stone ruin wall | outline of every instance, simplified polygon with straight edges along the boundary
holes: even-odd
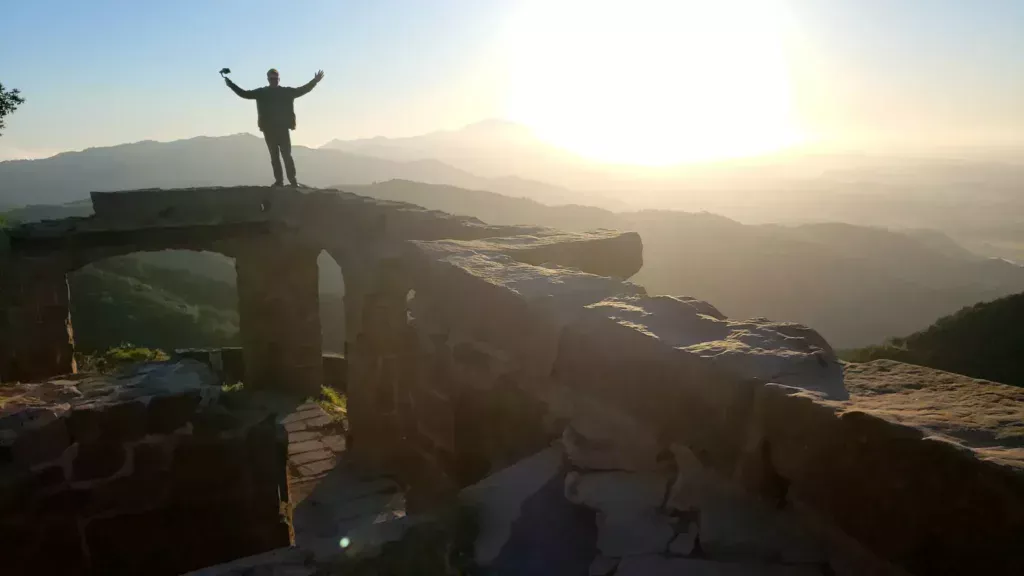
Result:
[[[155,368],[153,372],[120,380],[98,376],[51,381],[30,392],[50,398],[47,406],[25,409],[0,419],[0,556],[5,570],[13,574],[174,574],[290,545],[291,539],[286,472],[287,436],[271,413],[232,405],[228,396],[221,398],[218,379],[200,364],[188,360]]]
[[[1024,539],[1024,484],[1020,468],[980,456],[977,450],[949,442],[879,412],[863,410],[844,387],[842,369],[825,340],[806,327],[763,320],[732,322],[707,303],[685,298],[652,297],[636,286],[611,277],[628,278],[643,265],[638,236],[611,232],[568,234],[536,228],[494,227],[402,205],[331,193],[302,195],[301,202],[277,192],[254,204],[250,190],[228,190],[217,205],[245,205],[230,218],[258,221],[273,216],[279,233],[301,223],[303,243],[325,248],[342,267],[346,282],[347,377],[351,456],[364,472],[394,475],[407,484],[409,509],[432,509],[494,472],[532,460],[555,445],[560,499],[593,512],[596,556],[590,573],[633,576],[730,569],[735,573],[864,574],[1021,573],[1024,566],[1018,543]],[[162,194],[144,215],[130,195],[102,197],[106,214],[167,225],[196,220],[204,211]],[[295,354],[273,377],[297,367],[311,378],[284,379],[302,391],[319,385],[320,352],[301,338]],[[271,308],[288,296],[309,298],[307,282],[289,289],[267,288],[253,300]],[[311,332],[314,315],[288,313],[288,330],[263,331],[266,344],[293,330]],[[282,275],[266,270],[252,277],[275,283]],[[243,353],[246,375],[257,369]]]
[[[564,455],[560,476],[566,500],[595,511],[598,553],[590,573],[629,576],[683,573],[705,569],[774,574],[917,574],[1016,573],[1024,569],[1024,478],[1020,470],[980,458],[973,450],[931,437],[926,431],[860,410],[843,385],[842,369],[828,343],[804,326],[760,320],[731,322],[704,301],[648,296],[636,285],[567,268],[611,245],[620,257],[602,260],[603,272],[626,278],[639,266],[639,242],[627,234],[584,239],[535,236],[470,242],[414,242],[403,255],[381,265],[376,292],[367,297],[361,333],[350,351],[349,400],[353,454],[366,468],[396,474],[407,482],[409,508],[434,506],[461,489],[552,444]]]

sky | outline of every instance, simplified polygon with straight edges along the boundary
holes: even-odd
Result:
[[[257,131],[254,105],[231,94],[216,72],[230,66],[233,80],[246,89],[263,85],[268,67],[280,69],[283,85],[301,86],[320,68],[327,72],[323,83],[297,103],[296,144],[319,146],[334,138],[413,135],[499,117],[522,121],[550,142],[602,160],[657,163],[751,154],[800,143],[828,142],[855,147],[1018,143],[1024,124],[1024,0],[631,0],[306,0],[288,3],[252,0],[113,1],[35,0],[5,4],[0,46],[0,83],[20,90],[28,101],[9,119],[0,141],[0,158],[43,157],[58,152],[151,139],[160,141]]]

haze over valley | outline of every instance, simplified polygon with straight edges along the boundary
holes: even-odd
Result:
[[[1015,194],[1024,166],[1003,160],[843,156],[787,157],[662,169],[655,181],[647,169],[607,169],[534,140],[525,127],[502,121],[487,121],[458,130],[396,140],[333,141],[321,148],[295,148],[307,183],[472,216],[492,224],[531,224],[571,230],[606,228],[639,231],[644,242],[644,268],[632,279],[653,294],[685,295],[711,301],[730,317],[763,317],[801,322],[818,329],[837,349],[864,346],[926,328],[938,318],[969,305],[1024,291],[1024,269],[1012,260],[1024,252],[1024,196]],[[203,137],[165,143],[145,142],[62,154],[48,159],[0,162],[0,197],[22,208],[8,212],[8,218],[24,221],[88,212],[87,193],[92,190],[218,186],[261,183],[263,142],[243,134],[217,138]],[[222,283],[234,281],[230,261],[210,255],[183,255],[173,258],[158,254],[140,256],[150,263],[193,271]],[[502,166],[521,168],[522,175],[508,173]]]

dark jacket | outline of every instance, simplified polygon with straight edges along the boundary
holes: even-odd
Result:
[[[296,118],[293,103],[295,99],[311,91],[317,83],[312,81],[298,88],[278,86],[277,87],[267,86],[251,90],[244,90],[228,79],[227,84],[241,98],[257,100],[258,122],[260,131],[296,129]]]

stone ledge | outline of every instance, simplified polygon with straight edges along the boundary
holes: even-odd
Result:
[[[1024,484],[1013,466],[1008,466],[1018,434],[1010,420],[1021,414],[1019,395],[1001,396],[1010,405],[977,418],[999,421],[1003,432],[988,437],[1003,444],[973,448],[936,440],[938,422],[928,434],[881,412],[882,400],[876,398],[875,413],[867,413],[871,386],[850,378],[851,391],[844,384],[841,366],[828,343],[809,327],[760,319],[734,322],[706,303],[687,298],[649,297],[631,284],[563,268],[545,268],[520,262],[506,247],[532,243],[528,238],[462,242],[414,242],[407,254],[416,293],[409,306],[416,328],[446,334],[450,342],[470,341],[502,352],[505,364],[521,367],[520,378],[537,382],[539,395],[563,384],[570,396],[591,398],[652,429],[657,442],[675,442],[692,450],[708,468],[771,505],[799,508],[811,524],[816,520],[857,540],[877,557],[865,561],[875,569],[892,572],[891,562],[914,573],[967,573],[980,567],[994,574],[1024,570],[1024,556],[1010,552],[1024,536]],[[979,435],[979,421],[971,427],[951,422],[944,432],[949,438]],[[652,464],[586,454],[590,461],[603,465],[625,462],[638,473]],[[628,450],[631,446],[600,441],[592,445]]]

